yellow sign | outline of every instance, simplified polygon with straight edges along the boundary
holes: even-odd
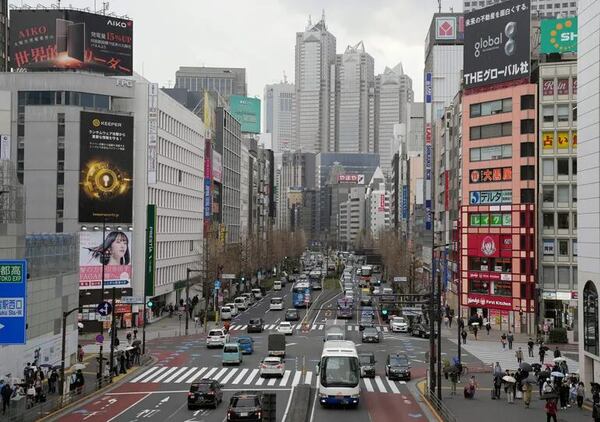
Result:
[[[576,149],[577,147],[577,131],[573,131],[572,134],[572,148]]]
[[[569,133],[567,132],[559,132],[557,133],[558,145],[558,149],[568,149],[569,147]]]
[[[543,132],[542,135],[543,149],[553,149],[554,145],[554,132]]]

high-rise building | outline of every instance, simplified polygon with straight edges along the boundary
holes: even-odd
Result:
[[[365,186],[356,186],[351,188],[346,201],[340,203],[337,211],[338,217],[338,242],[339,248],[346,249],[352,249],[365,229]]]
[[[297,147],[295,143],[294,121],[295,105],[295,86],[286,81],[276,84],[265,85],[263,102],[264,106],[264,132],[271,134],[271,142],[272,148],[275,153],[291,151]]]
[[[184,88],[190,91],[199,92],[209,91],[216,92],[222,97],[226,99],[233,95],[247,96],[246,68],[201,67],[181,67],[176,72],[176,88]]]
[[[8,45],[9,41],[8,30],[9,26],[8,13],[8,0],[0,0],[0,72],[5,72],[9,70],[9,56]]]
[[[313,25],[309,20],[306,31],[296,33],[295,60],[295,82],[296,98],[295,121],[295,144],[292,150],[300,149],[304,152],[316,153],[329,151],[330,129],[329,108],[330,92],[335,76],[336,48],[336,37],[327,30],[324,16],[317,24]]]
[[[290,198],[290,192],[299,192],[301,196],[303,189],[314,189],[315,185],[315,154],[297,151],[280,153],[275,155],[275,165],[277,169],[276,199],[277,207],[277,227],[282,230],[291,230],[290,212],[292,205],[297,205],[299,210],[301,202]]]
[[[556,17],[561,14],[564,17],[573,16],[577,16],[577,0],[562,1],[554,0],[531,0],[531,11],[533,15],[537,15],[541,18],[545,17],[546,18]],[[463,11],[466,13],[492,5],[507,0],[463,0]]]
[[[409,116],[407,123],[407,146],[406,150],[407,156],[412,157],[423,154],[424,140],[424,104],[420,102],[408,104]]]
[[[580,374],[584,383],[599,382],[598,368],[600,367],[600,326],[599,303],[600,281],[600,186],[598,172],[600,164],[600,109],[598,105],[600,98],[599,86],[600,82],[600,45],[597,41],[600,37],[600,3],[596,0],[579,0],[578,70],[578,83],[582,88],[577,100],[579,134],[577,155],[579,160],[579,167],[577,175],[578,203],[576,219],[574,223],[578,221],[578,242],[582,247],[582,254],[577,256],[578,262],[578,320],[580,336],[579,351]]]
[[[370,181],[367,187],[366,196],[365,212],[366,216],[365,227],[370,233],[373,239],[378,239],[382,231],[391,227],[390,208],[390,193],[386,187],[386,179],[381,168],[377,168]]]
[[[400,63],[393,68],[386,67],[383,74],[377,75],[375,87],[375,140],[374,151],[380,155],[380,163],[382,171],[386,177],[390,177],[392,168],[392,156],[398,151],[399,145],[394,135],[394,126],[401,123],[406,124],[409,118],[409,104],[414,102],[414,93],[412,89],[412,80],[408,75],[404,74],[402,64]]]
[[[343,54],[337,55],[335,70],[335,90],[331,93],[332,97],[330,101],[330,128],[333,122],[334,131],[330,131],[330,140],[329,144],[330,150],[346,153],[373,152],[374,148],[374,58],[365,51],[363,41],[353,46],[348,46]]]

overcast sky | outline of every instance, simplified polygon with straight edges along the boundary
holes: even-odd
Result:
[[[438,0],[190,0],[111,0],[108,9],[118,15],[127,15],[134,20],[134,70],[162,86],[174,85],[175,73],[179,66],[217,66],[246,67],[247,73],[248,95],[262,97],[264,85],[281,81],[285,72],[290,82],[294,80],[294,56],[295,34],[305,29],[310,14],[314,23],[319,20],[324,8],[329,31],[337,38],[337,52],[342,53],[347,45],[363,41],[367,52],[375,58],[375,74],[381,73],[387,65],[391,67],[402,61],[406,73],[412,78],[416,101],[422,100],[422,78],[424,55],[424,40],[433,14],[438,8]],[[94,0],[63,0],[61,6],[94,9]],[[449,11],[451,6],[457,12],[462,10],[462,0],[442,0],[442,11]],[[24,3],[50,5],[58,1],[32,0]],[[10,4],[22,5],[22,0],[8,0]],[[96,0],[96,8],[101,9],[102,1]]]

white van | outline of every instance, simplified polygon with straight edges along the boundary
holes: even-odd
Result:
[[[231,320],[232,318],[232,311],[230,307],[228,306],[222,306],[220,310],[221,318],[221,320],[225,321],[226,320]]]
[[[278,291],[282,290],[282,284],[280,280],[277,280],[273,282],[273,289],[274,291]]]
[[[280,297],[272,297],[270,301],[270,310],[283,310],[283,299]]]
[[[226,303],[224,306],[230,307],[231,311],[231,313],[232,317],[233,317],[237,316],[239,312],[238,311],[237,306],[235,305],[236,304],[232,302],[230,303]]]
[[[243,311],[247,309],[248,307],[247,298],[243,296],[239,296],[234,299],[234,302],[236,306],[239,311]]]

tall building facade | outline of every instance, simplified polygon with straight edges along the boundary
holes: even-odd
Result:
[[[0,72],[4,72],[9,71],[9,53],[8,49],[9,39],[8,33],[9,27],[8,0],[0,0]]]
[[[367,188],[365,210],[366,216],[365,227],[370,233],[373,239],[378,239],[383,231],[391,227],[390,202],[390,193],[386,186],[386,179],[381,169],[378,168],[371,179]]]
[[[247,96],[246,69],[242,68],[210,67],[181,67],[176,72],[176,88],[184,88],[190,91],[197,92],[203,92],[205,91],[216,92],[221,96],[226,99],[233,95]]]
[[[336,37],[327,30],[324,16],[317,24],[313,25],[310,20],[305,31],[296,33],[295,60],[295,92],[296,98],[295,121],[296,144],[292,149],[300,149],[304,152],[317,153],[331,151],[329,143],[330,137],[330,91],[335,78],[336,46]]]
[[[541,18],[547,18],[554,17],[561,15],[564,17],[573,16],[577,16],[577,1],[575,0],[562,1],[554,0],[532,0],[531,3],[532,14],[536,15]],[[463,0],[463,11],[466,13],[507,0]]]
[[[373,152],[374,148],[374,59],[365,50],[362,40],[354,46],[348,46],[343,54],[337,55],[335,70],[335,88],[330,103],[330,140],[329,144],[333,151],[345,153]]]
[[[600,277],[600,177],[599,173],[600,163],[600,109],[598,105],[600,101],[600,42],[600,2],[593,0],[579,0],[578,73],[578,83],[583,88],[577,98],[579,136],[577,154],[579,165],[577,177],[577,192],[578,198],[577,217],[580,227],[578,231],[578,242],[582,247],[582,254],[578,256],[578,316],[580,337],[579,350],[580,376],[585,383],[600,381],[600,322],[599,307]]]
[[[298,191],[301,199],[304,189],[315,189],[315,154],[297,151],[275,154],[275,163],[277,175],[277,183],[275,187],[276,195],[277,211],[276,215],[277,221],[277,227],[282,230],[289,230],[291,227],[290,214],[292,206],[296,206],[296,212],[299,212],[302,200],[296,200]],[[304,219],[311,218],[311,215],[305,216]]]
[[[295,86],[286,81],[281,83],[266,85],[264,91],[264,131],[271,134],[272,149],[275,153],[291,151],[296,147],[295,142],[294,122],[295,104]]]
[[[380,155],[380,165],[385,177],[391,177],[393,155],[397,152],[400,145],[393,133],[395,125],[402,123],[406,124],[409,118],[410,110],[409,106],[414,100],[414,93],[412,89],[412,80],[408,75],[404,74],[402,64],[400,63],[393,68],[386,67],[383,74],[377,75],[375,86],[375,138],[374,151]]]

